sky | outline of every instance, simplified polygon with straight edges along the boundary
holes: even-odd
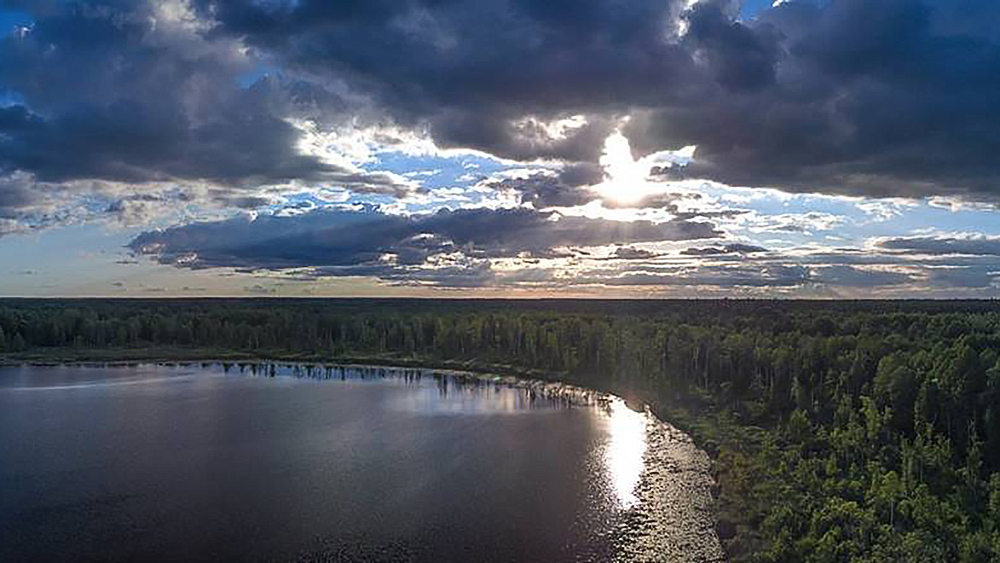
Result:
[[[1000,284],[1000,5],[992,0],[491,0],[264,0],[66,1],[0,0],[0,296],[345,296],[530,297],[995,298]]]

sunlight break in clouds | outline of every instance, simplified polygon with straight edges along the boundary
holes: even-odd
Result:
[[[633,156],[629,141],[619,130],[605,139],[603,153],[599,161],[604,170],[606,180],[594,187],[596,191],[609,200],[622,204],[634,204],[647,197],[668,192],[670,187],[661,182],[652,182],[649,178],[651,170],[655,167],[671,167],[684,165],[693,158],[696,147],[689,146],[677,151],[659,151],[636,160]]]

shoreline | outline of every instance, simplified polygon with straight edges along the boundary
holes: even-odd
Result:
[[[349,369],[420,370],[428,372],[430,376],[446,375],[456,379],[501,384],[509,387],[544,392],[548,397],[570,399],[573,405],[588,406],[595,404],[605,406],[615,399],[620,400],[636,412],[650,411],[649,406],[643,403],[643,410],[637,409],[624,398],[610,392],[585,387],[553,378],[543,378],[520,375],[503,375],[494,370],[482,370],[447,367],[425,363],[383,363],[361,360],[339,361],[299,360],[278,358],[228,359],[210,358],[186,359],[151,358],[119,361],[79,360],[63,360],[57,361],[0,359],[0,368],[28,366],[33,367],[74,367],[107,368],[136,367],[144,365],[153,365],[167,367],[180,367],[222,365],[228,373],[229,365],[237,366],[242,374],[250,365],[254,367],[276,365],[294,368],[305,367],[309,370]]]

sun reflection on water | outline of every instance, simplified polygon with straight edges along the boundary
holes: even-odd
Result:
[[[643,458],[646,448],[646,423],[644,415],[628,408],[621,399],[611,402],[609,414],[609,440],[605,453],[604,459],[617,500],[625,508],[630,508],[638,502],[635,492],[643,469]]]

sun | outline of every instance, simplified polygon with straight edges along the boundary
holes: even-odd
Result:
[[[605,180],[593,188],[606,200],[620,204],[635,204],[650,196],[664,193],[669,190],[669,185],[663,182],[651,181],[649,175],[653,166],[682,166],[691,161],[696,147],[690,146],[674,151],[667,150],[656,152],[638,159],[634,158],[628,138],[618,130],[605,139],[602,155],[599,162],[604,171]]]
[[[606,198],[619,203],[635,203],[648,194],[647,183],[648,168],[644,170],[642,165],[633,158],[629,141],[622,133],[616,131],[605,140],[603,154],[600,159],[600,163],[605,173],[605,181],[598,186],[598,191]]]

